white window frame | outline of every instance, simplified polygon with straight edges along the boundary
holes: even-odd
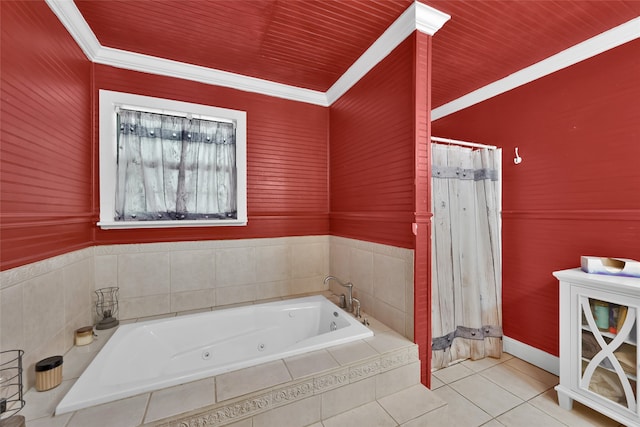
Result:
[[[242,111],[139,95],[105,90],[99,90],[99,153],[100,219],[97,225],[103,229],[160,228],[213,226],[242,226],[247,224],[246,169],[246,112]],[[117,168],[117,139],[118,135],[116,114],[119,108],[125,106],[172,115],[211,118],[221,121],[233,121],[236,125],[237,210],[237,218],[229,219],[138,221],[115,221],[115,200]]]

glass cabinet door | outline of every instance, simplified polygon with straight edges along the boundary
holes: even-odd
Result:
[[[637,409],[637,380],[638,370],[637,347],[637,308],[621,305],[585,296],[580,296],[580,307],[582,322],[582,337],[579,352],[581,356],[582,365],[579,383],[581,389],[587,390],[624,407],[635,413]]]

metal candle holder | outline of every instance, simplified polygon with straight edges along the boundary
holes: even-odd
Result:
[[[24,407],[25,403],[23,399],[22,366],[22,362],[23,350],[9,350],[0,352],[0,424],[4,425],[3,421],[11,418]]]
[[[119,324],[117,317],[118,311],[118,287],[108,287],[96,290],[95,292],[97,296],[96,309],[98,320],[96,327],[97,330],[101,330],[113,328]]]

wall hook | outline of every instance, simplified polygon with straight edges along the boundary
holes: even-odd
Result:
[[[522,158],[519,155],[518,151],[518,147],[515,147],[515,153],[514,164],[520,164],[522,162]]]

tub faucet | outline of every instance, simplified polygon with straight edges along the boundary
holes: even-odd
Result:
[[[347,289],[347,294],[345,298],[346,307],[345,307],[347,311],[353,313],[354,309],[354,301],[357,301],[358,313],[359,315],[360,308],[360,304],[358,300],[353,297],[353,284],[350,282],[344,283],[340,280],[334,276],[328,275],[324,280],[325,286],[331,280],[335,281],[339,284]]]

